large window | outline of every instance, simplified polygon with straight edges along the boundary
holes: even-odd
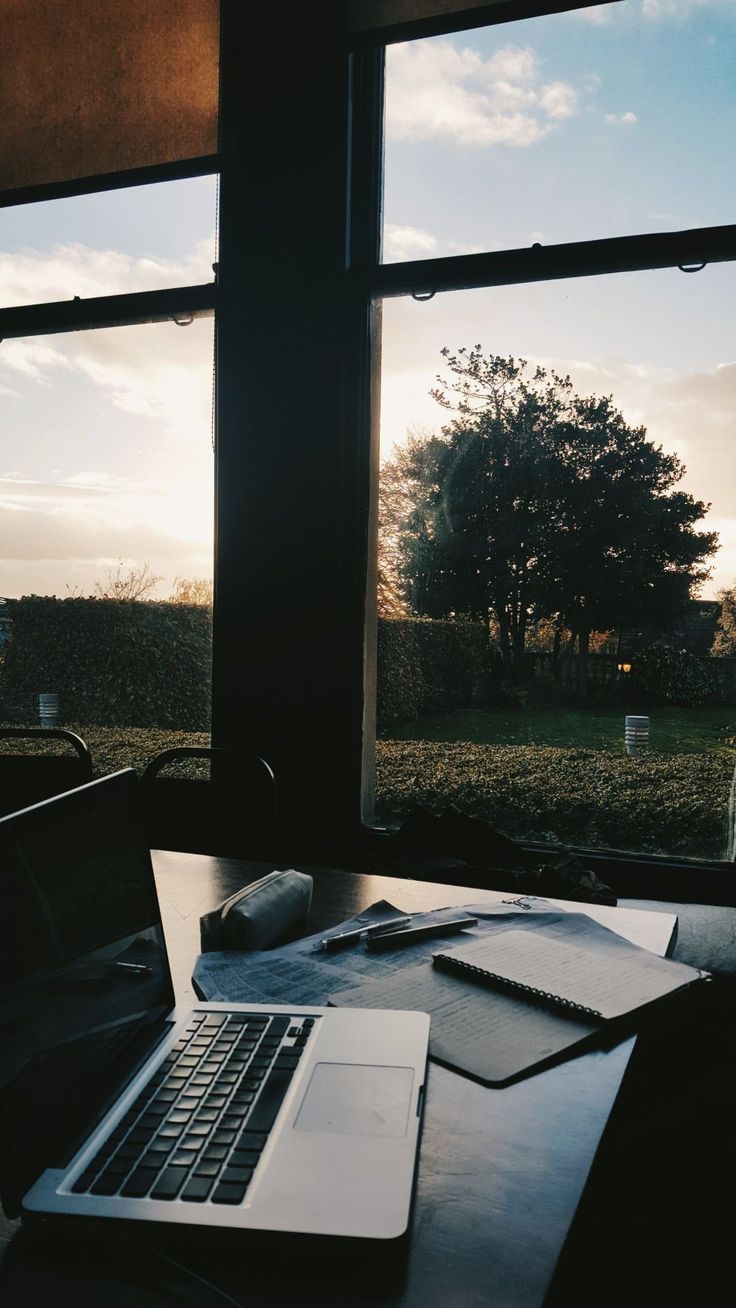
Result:
[[[38,725],[40,695],[58,695],[57,725],[71,726],[89,742],[99,772],[129,763],[140,764],[159,747],[182,742],[182,732],[208,733],[213,559],[214,467],[214,326],[193,295],[189,313],[186,287],[212,285],[215,250],[215,178],[199,178],[0,210],[0,287],[6,337],[0,344],[0,421],[4,435],[0,490],[0,588],[8,618],[0,691],[0,720]],[[155,297],[159,290],[182,296],[171,313]],[[64,300],[76,316],[63,331]],[[94,330],[101,315],[122,324]],[[139,309],[139,290],[150,296]],[[34,335],[17,334],[30,325]]]
[[[726,52],[735,37],[733,7],[715,1],[697,6],[624,2],[394,46],[387,51],[384,265],[374,281],[382,295],[376,817],[387,826],[400,823],[416,805],[477,813],[514,838],[711,859],[732,857],[732,787],[736,740],[736,528],[731,441],[736,371],[733,354],[734,230],[736,188],[721,159],[736,116]]]

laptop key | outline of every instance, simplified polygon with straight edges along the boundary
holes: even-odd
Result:
[[[251,1149],[260,1151],[264,1148],[267,1138],[267,1134],[263,1132],[252,1130],[249,1128],[242,1132],[236,1148],[241,1149]]]
[[[260,1155],[260,1150],[248,1149],[238,1147],[230,1154],[229,1164],[236,1167],[248,1167],[252,1169],[257,1165]]]
[[[247,1184],[232,1184],[220,1183],[214,1191],[211,1198],[213,1203],[221,1203],[236,1204],[241,1202],[247,1190]]]
[[[118,1174],[109,1175],[107,1171],[104,1171],[91,1186],[91,1193],[97,1195],[111,1195],[117,1192],[121,1184],[122,1177]]]
[[[77,1179],[71,1187],[71,1191],[76,1194],[83,1193],[89,1189],[97,1174],[96,1170],[92,1167],[85,1170]]]
[[[203,1160],[199,1162],[194,1170],[194,1176],[201,1177],[213,1178],[218,1175],[221,1167],[221,1163],[217,1161]]]
[[[290,1019],[288,1015],[277,1015],[272,1017],[268,1029],[268,1036],[272,1037],[277,1035],[281,1036],[285,1035],[290,1024]]]
[[[127,1197],[142,1197],[147,1194],[158,1174],[158,1170],[154,1168],[137,1167],[122,1187],[121,1194]]]
[[[270,1072],[264,1083],[260,1094],[256,1100],[248,1120],[248,1128],[254,1131],[267,1132],[271,1129],[292,1079],[292,1070],[275,1070]]]
[[[186,1174],[180,1167],[167,1167],[159,1177],[151,1192],[151,1197],[158,1199],[172,1199],[176,1197],[183,1184]]]
[[[181,1196],[182,1200],[198,1202],[202,1202],[206,1200],[214,1183],[214,1178],[206,1176],[194,1176],[187,1184],[182,1191]]]
[[[252,1176],[253,1170],[252,1168],[233,1166],[227,1166],[224,1171],[221,1179],[223,1183],[248,1184]]]

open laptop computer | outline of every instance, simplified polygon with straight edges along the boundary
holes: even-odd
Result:
[[[0,820],[0,1192],[6,1213],[75,1216],[387,1240],[399,1239],[408,1228],[418,1146],[430,1020],[422,1013],[288,1006],[201,1003],[181,1014],[177,1011],[135,772],[126,769]]]

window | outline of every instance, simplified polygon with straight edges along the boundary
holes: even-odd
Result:
[[[0,278],[5,338],[0,345],[0,408],[5,439],[0,484],[0,591],[6,599],[12,637],[3,647],[2,720],[38,725],[40,693],[58,694],[58,725],[71,726],[87,741],[99,772],[145,762],[157,749],[195,737],[198,744],[209,737],[214,485],[212,266],[215,262],[215,178],[204,177],[0,210]],[[125,324],[94,331],[101,302],[104,321]],[[198,294],[210,294],[210,311],[203,316]],[[167,313],[169,287],[177,300]],[[19,335],[26,325],[37,334]]]
[[[474,811],[516,838],[719,860],[733,847],[729,824],[736,702],[727,620],[736,574],[734,511],[728,491],[735,375],[732,353],[735,229],[727,227],[736,195],[709,143],[730,130],[735,106],[722,61],[733,36],[733,12],[717,2],[693,8],[626,2],[395,46],[387,54],[384,265],[373,274],[373,293],[382,299],[381,502],[379,514],[376,816],[395,825],[417,804]],[[635,481],[622,449],[638,443],[641,457],[659,464],[659,487],[647,511],[668,517],[669,546],[652,541],[636,563],[633,525],[604,541],[603,504],[636,514],[609,492],[607,480]],[[574,426],[592,428],[604,396],[617,438],[595,466],[575,451]],[[507,410],[506,448],[499,436],[495,466],[472,445],[493,402]],[[559,406],[557,431],[539,434],[545,397]],[[649,719],[646,756],[632,726],[625,741],[625,717]],[[692,129],[698,144],[683,161],[678,147]],[[576,487],[576,507],[554,478]],[[591,543],[601,550],[596,578]],[[582,622],[584,605],[599,615]]]

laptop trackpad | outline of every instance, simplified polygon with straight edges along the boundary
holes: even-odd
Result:
[[[400,1137],[406,1134],[412,1099],[413,1069],[404,1067],[360,1065],[336,1063],[319,1063],[315,1068],[294,1124],[296,1130],[326,1133]]]

